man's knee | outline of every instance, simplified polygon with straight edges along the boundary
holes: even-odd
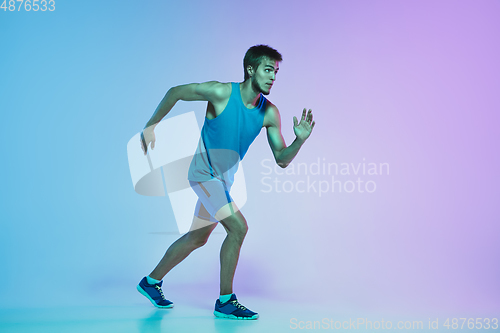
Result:
[[[225,227],[225,228],[228,233],[233,235],[243,240],[246,235],[248,231],[248,226],[244,217],[239,213],[231,215],[222,221],[221,221]]]
[[[235,235],[242,240],[244,239],[248,231],[248,226],[245,224],[244,224],[235,229],[234,232]]]
[[[206,228],[203,228],[191,231],[186,234],[188,238],[189,243],[195,248],[197,248],[201,247],[206,244],[213,228],[209,227],[204,227]]]
[[[206,238],[200,238],[196,240],[193,244],[195,247],[195,248],[199,248],[203,246],[207,243],[208,237]]]

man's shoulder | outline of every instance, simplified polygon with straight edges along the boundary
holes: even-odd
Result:
[[[272,116],[279,115],[279,111],[277,107],[268,99],[266,99],[266,101],[265,114],[268,115]]]
[[[197,88],[205,95],[211,96],[214,100],[224,100],[229,98],[231,94],[232,86],[231,82],[208,81],[199,84]]]
[[[264,127],[273,126],[279,124],[280,120],[280,114],[278,109],[271,101],[267,100],[266,103],[265,112]]]
[[[213,95],[218,99],[225,99],[229,98],[230,95],[231,97],[231,86],[232,88],[231,82],[210,81],[205,83],[207,86],[207,88],[211,90]]]
[[[231,89],[232,83],[233,82],[223,82],[217,81],[213,80],[215,81],[209,81],[202,83],[208,87],[210,87],[213,89],[220,89],[224,90]]]

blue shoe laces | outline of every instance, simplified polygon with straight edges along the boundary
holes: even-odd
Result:
[[[155,287],[160,294],[162,299],[162,300],[166,300],[166,298],[165,298],[162,290],[160,286],[159,285],[155,285]]]
[[[237,300],[234,300],[230,302],[236,307],[242,310],[247,310],[247,308],[239,303]]]

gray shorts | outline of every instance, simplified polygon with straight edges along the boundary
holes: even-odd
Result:
[[[195,209],[194,215],[202,219],[211,221],[212,222],[220,222],[215,217],[216,213],[224,206],[233,201],[229,193],[230,191],[230,186],[228,189],[227,184],[216,178],[211,179],[211,180],[200,182],[189,181],[192,188],[197,195],[198,199]]]

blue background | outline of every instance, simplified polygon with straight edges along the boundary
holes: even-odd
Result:
[[[323,302],[326,306],[392,313],[465,313],[484,317],[500,309],[499,232],[499,132],[500,50],[498,42],[500,5],[498,1],[353,1],[178,1],[57,1],[55,12],[0,12],[0,61],[1,159],[0,306],[4,308],[58,306],[80,304],[132,304],[142,301],[134,285],[151,270],[178,235],[169,201],[164,197],[142,197],[133,191],[125,148],[128,140],[142,129],[169,87],[185,83],[209,81],[243,81],[242,57],[249,46],[265,43],[279,50],[285,57],[269,99],[280,108],[284,136],[288,144],[293,141],[292,116],[299,116],[304,107],[313,109],[317,125],[295,161],[310,164],[318,160],[341,163],[390,163],[390,174],[370,178],[378,185],[375,193],[287,193],[263,193],[263,160],[273,158],[263,131],[244,159],[249,199],[243,210],[250,227],[235,278],[238,293],[293,303],[299,300]],[[166,293],[178,298],[190,293],[212,300],[218,293],[218,250],[225,234],[218,228],[207,245],[182,263],[165,279]],[[179,102],[169,116],[195,110],[201,121],[205,104]],[[307,179],[305,174],[279,178],[294,182]],[[331,175],[321,175],[314,179],[330,181]]]

